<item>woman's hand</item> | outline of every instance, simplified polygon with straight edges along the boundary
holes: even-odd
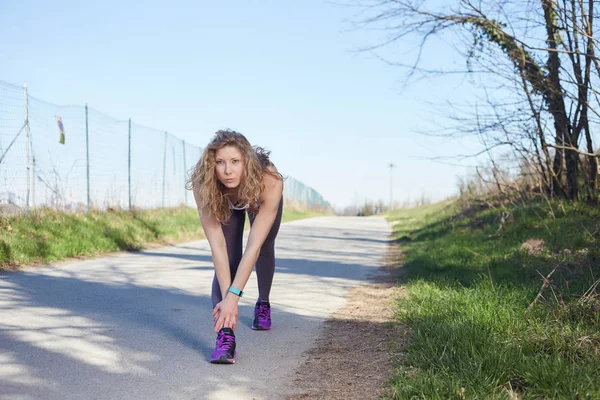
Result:
[[[239,300],[235,298],[235,295],[227,294],[225,299],[218,303],[213,310],[213,318],[215,322],[214,326],[215,332],[219,332],[223,327],[228,327],[235,331],[237,323],[238,317],[238,302]]]

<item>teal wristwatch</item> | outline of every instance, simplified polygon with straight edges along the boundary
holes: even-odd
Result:
[[[230,292],[240,297],[242,297],[244,293],[244,292],[232,286],[230,286],[228,290],[228,292]]]

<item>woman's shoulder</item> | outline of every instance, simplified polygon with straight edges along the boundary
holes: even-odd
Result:
[[[274,164],[270,164],[267,169],[263,174],[263,182],[265,190],[264,189],[263,195],[268,195],[272,193],[277,193],[277,192],[281,193],[283,186],[283,179]]]

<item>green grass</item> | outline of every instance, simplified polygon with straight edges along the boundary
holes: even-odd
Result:
[[[28,216],[0,216],[0,269],[14,268],[20,265],[43,262],[52,262],[69,258],[92,256],[120,250],[139,250],[151,244],[170,244],[202,238],[203,233],[196,210],[191,208],[181,207],[165,209],[139,210],[132,212],[122,210],[94,211],[87,213],[67,213],[46,209],[37,210]],[[322,212],[289,210],[284,210],[283,221],[288,222],[295,219],[307,218],[323,214]]]
[[[464,209],[456,203],[448,202],[415,209],[396,211],[387,217],[393,225],[394,236],[404,252],[406,298],[399,299],[397,317],[410,328],[411,335],[391,384],[393,398],[451,399],[567,398],[600,398],[600,296],[581,297],[600,276],[600,212],[598,208],[580,204],[534,203],[524,206],[501,206],[495,209],[479,205]],[[540,254],[530,255],[520,247],[527,239],[543,239],[547,245]],[[541,275],[547,276],[556,265],[560,265],[551,277],[552,285],[542,292],[543,296],[530,307],[542,285]],[[509,216],[503,228],[499,229],[502,212]]]

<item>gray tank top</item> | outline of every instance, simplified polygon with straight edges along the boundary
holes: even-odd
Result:
[[[233,210],[237,210],[241,211],[249,209],[249,204],[244,204],[242,205],[238,204],[234,205],[228,198],[229,208]],[[261,204],[260,201],[257,201],[257,205],[259,208]]]
[[[240,211],[245,210],[249,208],[249,204],[238,205],[234,205],[228,198],[229,208],[233,210],[238,210]]]

